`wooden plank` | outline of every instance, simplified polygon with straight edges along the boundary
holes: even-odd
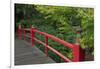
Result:
[[[35,64],[40,64],[51,63],[55,63],[55,61],[54,61],[49,57],[48,57],[41,51],[36,47],[34,45],[34,47],[30,44],[32,43],[29,43],[23,40],[20,40],[16,39],[15,42],[15,65],[22,65]]]

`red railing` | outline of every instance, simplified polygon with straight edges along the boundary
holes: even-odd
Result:
[[[44,32],[42,32],[38,30],[35,28],[31,27],[31,29],[24,29],[26,28],[22,29],[21,26],[19,26],[18,31],[19,40],[20,39],[22,39],[22,31],[24,31],[24,40],[26,40],[26,36],[27,37],[31,38],[32,44],[32,46],[35,46],[35,42],[37,42],[45,46],[45,52],[48,57],[48,50],[51,50],[52,51],[63,59],[64,61],[69,62],[74,62],[72,61],[76,62],[80,61],[84,61],[84,51],[80,46],[79,44],[72,44],[63,40],[60,39],[52,35],[48,34]],[[55,49],[48,45],[48,39],[51,39],[62,44],[66,47],[70,47],[68,48],[72,49],[73,55],[73,59],[72,60],[68,58],[61,53],[59,52]],[[36,34],[34,33],[38,33],[45,36],[45,42],[43,42],[40,40],[36,38]],[[26,35],[26,31],[30,31],[31,35],[32,36],[28,36]]]

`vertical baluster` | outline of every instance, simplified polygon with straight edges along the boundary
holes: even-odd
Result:
[[[73,61],[77,62],[80,61],[84,61],[85,56],[85,52],[84,51],[80,46],[79,44],[75,45],[74,44],[73,53],[74,57]]]
[[[36,45],[35,44],[35,39],[34,41],[35,36],[35,32],[33,27],[31,27],[31,36],[32,46]]]
[[[48,55],[48,47],[47,49],[48,42],[48,38],[49,37],[45,36],[45,44],[46,42],[45,51],[47,57]]]
[[[76,44],[74,45],[73,49],[73,53],[74,57],[73,61],[77,62],[80,61],[84,61],[85,57],[85,51],[81,48],[80,43],[80,32],[77,32]]]

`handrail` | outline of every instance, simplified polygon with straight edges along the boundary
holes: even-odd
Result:
[[[71,62],[71,60],[66,57],[62,54],[53,48],[48,45],[47,45],[43,42],[35,38],[33,39],[38,42],[39,43],[40,43],[52,51],[58,55],[67,62]]]
[[[35,29],[34,32],[36,32],[46,36],[51,39],[55,40],[55,41],[60,43],[70,48],[73,48],[73,44],[67,42],[56,37],[52,35],[48,34],[44,32],[39,31]]]
[[[26,37],[30,37],[32,41],[32,46],[36,45],[35,44],[35,41],[45,46],[45,52],[48,57],[48,49],[52,51],[59,56],[66,62],[70,62],[74,61],[75,62],[80,61],[84,61],[84,52],[82,48],[81,48],[79,44],[72,44],[63,40],[61,40],[61,39],[54,36],[46,33],[44,32],[42,32],[36,29],[37,28],[32,28],[32,26],[30,30],[30,28],[23,28],[23,29],[19,27],[18,31],[19,39],[21,39],[22,35],[22,31],[24,31],[24,40],[26,40]],[[59,52],[55,49],[48,45],[48,39],[51,39],[62,44],[66,47],[70,47],[68,48],[72,49],[74,57],[72,60],[69,59],[65,56]],[[34,33],[38,33],[45,36],[45,42],[43,42],[40,40],[36,38],[36,34]],[[27,36],[26,33],[26,31],[30,31],[31,35],[32,36]]]

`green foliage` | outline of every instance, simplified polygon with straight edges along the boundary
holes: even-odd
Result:
[[[57,7],[59,6],[49,6],[33,5],[16,5],[16,16],[20,17],[19,18],[19,19],[16,24],[17,26],[21,23],[24,27],[30,27],[32,25],[38,29],[45,32],[49,34],[51,34],[61,39],[74,44],[76,41],[77,36],[76,32],[79,31],[81,31],[80,43],[82,48],[86,49],[87,48],[92,49],[90,50],[93,50],[88,53],[93,54],[94,42],[94,13],[93,8],[80,8],[61,6]],[[53,41],[54,40],[49,40],[50,45],[54,48],[63,53],[65,56],[70,58],[71,59],[73,58],[72,53],[72,51],[68,48],[66,48],[62,45],[58,43]],[[54,56],[56,60],[64,62],[58,57],[59,56],[53,54],[53,53],[49,51],[50,54],[53,58]],[[37,34],[37,37],[42,40],[44,41],[44,37],[40,36],[42,35]],[[38,44],[37,45],[43,52],[44,48],[42,48],[42,45]],[[24,18],[22,21],[21,14]],[[28,20],[27,17],[30,16],[30,17]]]
[[[88,9],[78,9],[79,14],[76,16],[83,18],[81,19],[82,21],[81,22],[83,31],[81,41],[81,46],[84,48],[93,48],[94,46],[94,12],[92,8]]]
[[[72,25],[68,25],[72,23],[71,22],[70,20],[72,20],[68,17],[72,16],[68,14],[73,14],[73,10],[70,10],[74,8],[69,8],[65,7],[61,8],[63,7],[51,6],[38,6],[35,8],[39,11],[41,11],[39,12],[45,16],[45,18],[44,16],[46,24],[48,24],[55,27],[57,29],[61,32],[64,33],[66,33],[66,31],[69,32],[69,31],[73,31],[74,33],[74,31],[71,26]],[[75,16],[75,13],[74,14]],[[47,22],[46,23],[46,21],[47,21]]]

